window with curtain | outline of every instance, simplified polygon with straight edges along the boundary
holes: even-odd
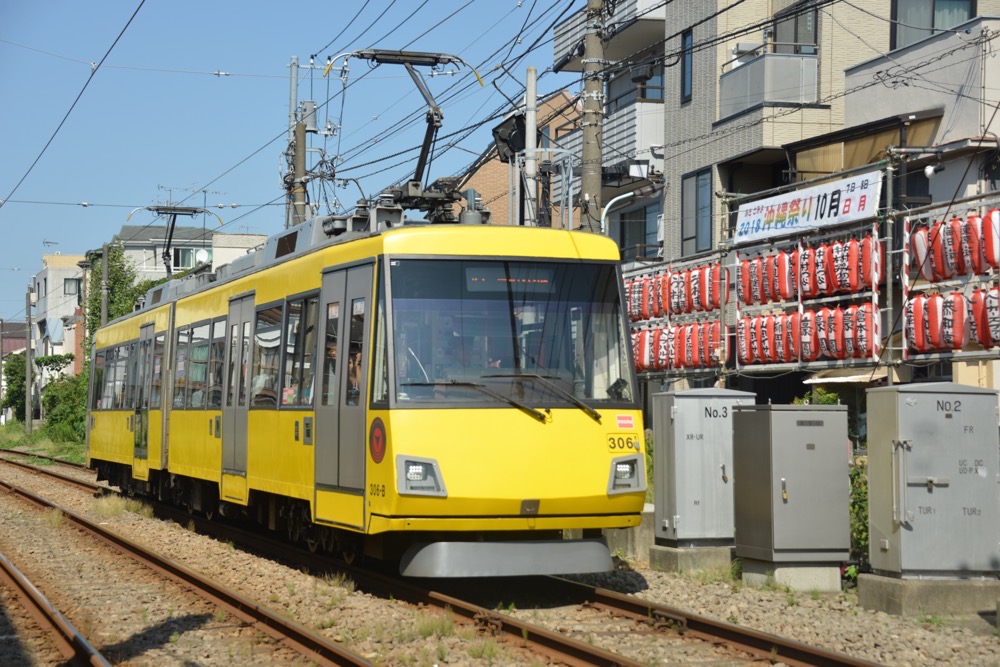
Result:
[[[711,169],[709,168],[685,176],[682,181],[681,204],[682,211],[681,238],[682,255],[687,256],[712,249],[712,226],[711,222],[712,208],[712,182]]]
[[[891,10],[892,23],[891,42],[890,47],[894,49],[905,47],[927,37],[936,32],[954,27],[972,18],[976,13],[975,0],[893,0]]]

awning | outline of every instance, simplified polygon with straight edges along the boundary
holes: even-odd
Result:
[[[851,368],[829,369],[819,371],[803,381],[803,384],[845,384],[849,383],[862,384],[871,384],[887,378],[887,370],[883,365],[876,368]]]

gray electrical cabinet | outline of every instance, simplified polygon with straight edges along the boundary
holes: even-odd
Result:
[[[733,417],[735,528],[735,553],[739,557],[777,563],[839,562],[847,559],[850,545],[849,520],[849,447],[846,406],[808,405],[759,405],[750,407],[736,406]]]
[[[919,383],[868,390],[867,394],[868,414],[869,494],[869,552],[872,568],[879,573],[904,577],[960,577],[992,575],[1000,571],[1000,489],[997,482],[1000,465],[1000,435],[998,431],[998,391],[950,383]]]
[[[737,405],[754,405],[754,393],[718,388],[707,388],[654,394],[652,411],[654,435],[655,538],[657,543],[675,547],[704,546],[727,546],[733,543],[733,477],[732,412]]]

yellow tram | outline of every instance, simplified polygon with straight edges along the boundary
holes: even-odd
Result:
[[[599,529],[638,525],[646,488],[641,420],[615,244],[601,236],[580,232],[490,225],[407,225],[379,231],[332,234],[309,221],[270,238],[264,248],[210,274],[193,275],[153,288],[140,309],[101,328],[95,337],[88,417],[88,461],[100,478],[129,491],[168,500],[206,514],[241,515],[308,545],[351,558],[361,555],[396,562],[404,575],[445,577],[587,572],[610,569],[611,559]],[[576,529],[581,539],[562,539],[566,529]]]

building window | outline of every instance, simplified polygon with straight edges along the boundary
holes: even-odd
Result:
[[[198,262],[198,254],[204,252],[205,262],[211,262],[212,252],[210,248],[173,248],[173,262],[172,267],[176,269],[189,269],[194,267]]]
[[[815,9],[805,10],[805,2],[792,8],[782,17],[777,17],[774,27],[775,42],[774,47],[774,53],[793,54],[806,54],[813,55],[817,53],[818,36],[817,31],[817,13]]]
[[[693,32],[689,30],[683,33],[681,40],[682,51],[681,76],[681,104],[690,101],[692,97],[693,52]]]
[[[64,280],[64,295],[68,296],[77,295],[80,293],[81,278],[69,278]]]
[[[681,240],[682,255],[687,256],[712,249],[712,177],[710,168],[684,177],[682,181],[681,204],[682,211]]]
[[[972,18],[976,13],[975,0],[893,0],[891,8],[892,29],[889,48],[894,49],[905,47],[929,36],[936,32],[954,27]]]
[[[634,261],[640,257],[655,257],[658,253],[658,221],[662,206],[658,203],[623,213],[620,218],[620,231],[622,260],[626,262]]]
[[[663,79],[663,73],[662,68],[654,65],[652,77],[647,80],[637,84],[637,93],[638,101],[643,102],[662,102],[664,94]]]

